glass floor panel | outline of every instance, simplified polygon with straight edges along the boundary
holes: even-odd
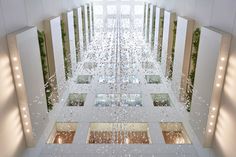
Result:
[[[91,75],[79,75],[77,78],[77,84],[90,84],[93,76]]]
[[[79,124],[75,123],[59,123],[59,122],[55,124],[52,130],[48,139],[47,144],[69,144],[73,143],[74,136],[76,132],[77,126]]]
[[[161,83],[161,79],[159,75],[145,75],[145,78],[148,84],[160,84]]]
[[[148,124],[146,123],[91,123],[90,126],[88,135],[88,139],[87,143],[90,144],[150,144],[151,142],[149,132]]]
[[[87,94],[85,93],[70,93],[67,100],[67,106],[84,106],[85,101],[86,99]]]
[[[160,124],[162,131],[163,136],[166,144],[191,144],[191,142],[183,125],[181,122],[170,122],[172,123],[166,122],[162,122],[164,123],[160,123]]]
[[[142,99],[141,94],[97,94],[96,99],[95,106],[100,107],[110,107],[114,106],[133,107],[141,107],[142,105]]]

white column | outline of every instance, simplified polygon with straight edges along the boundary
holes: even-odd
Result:
[[[168,11],[165,11],[164,14],[164,26],[163,35],[162,52],[161,65],[164,75],[166,76],[168,75],[168,71],[170,64],[170,60],[172,51],[173,39],[173,34],[174,22],[176,18],[176,14]]]
[[[39,46],[37,31],[37,27],[26,27],[7,36],[10,55],[12,66],[13,73],[18,100],[20,110],[22,119],[22,123],[24,130],[27,146],[31,147],[35,145],[35,142],[39,139],[43,132],[45,127],[48,122],[47,111],[47,105],[45,91],[40,53]]]
[[[164,14],[164,9],[157,7],[156,8],[156,20],[155,18],[156,22],[155,27],[156,27],[155,29],[154,48],[154,52],[156,52],[155,56],[158,56],[156,57],[158,62],[159,60],[160,62],[162,42],[163,34],[163,28],[162,24],[163,26]]]
[[[54,99],[62,98],[61,97],[64,91],[66,81],[65,78],[64,58],[63,51],[62,39],[61,28],[61,18],[59,17],[55,17],[44,21],[44,26],[46,41],[47,50],[49,65],[49,71],[50,75],[54,81],[56,90],[57,90],[58,94],[58,96],[55,96]]]
[[[78,54],[79,56],[78,55],[79,62],[81,60],[83,52],[84,47],[83,38],[83,27],[82,23],[83,25],[82,20],[82,11],[81,7],[79,8],[74,9],[74,16],[76,17],[75,20],[77,27],[75,29],[78,33],[78,43],[76,43],[78,46]]]
[[[90,34],[91,37],[91,41],[94,35],[94,14],[93,7],[93,3],[89,3],[90,15],[90,28],[91,34],[90,32],[91,36]]]
[[[149,32],[150,18],[150,5],[148,2],[146,5],[146,16],[145,31],[145,41],[148,42],[149,42]]]
[[[191,19],[184,18],[182,17],[178,17],[177,30],[176,35],[175,54],[173,66],[172,85],[172,87],[177,96],[182,100],[183,100],[184,96],[187,86],[187,81],[189,69],[191,55],[192,41],[194,23],[195,22]]]
[[[87,33],[86,25],[87,27],[86,22],[86,18],[85,14],[86,10],[85,11],[85,6],[81,6],[82,20],[82,28],[83,34],[82,32],[83,36],[83,50],[84,52],[87,48],[87,44],[88,44],[87,39],[86,35],[87,37],[87,35],[86,31]]]
[[[75,40],[75,36],[74,31],[75,33],[74,26],[74,22],[73,11],[71,11],[62,14],[62,18],[65,24],[65,29],[66,33],[65,40],[66,44],[64,45],[67,47],[65,47],[68,59],[68,63],[71,71],[72,76],[75,75],[76,65],[77,67],[76,58],[76,53]]]
[[[212,141],[214,137],[215,124],[217,123],[218,112],[221,100],[221,96],[226,68],[231,39],[230,35],[226,33],[213,28],[202,27],[201,32],[199,48],[196,69],[195,75],[194,88],[192,102],[190,116],[190,123],[197,136],[204,146],[208,147],[211,146]]]
[[[87,47],[90,41],[90,21],[89,8],[89,4],[86,4],[84,5],[85,9],[85,19],[86,33],[86,39]]]

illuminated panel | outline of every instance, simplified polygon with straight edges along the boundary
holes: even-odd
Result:
[[[37,32],[37,27],[27,27],[23,29],[8,35],[8,42],[13,73],[20,111],[27,145],[30,146],[34,146],[36,140],[38,140],[42,133],[47,122],[47,106],[44,85],[42,69],[40,55],[38,39]]]
[[[215,127],[218,115],[218,111],[220,106],[222,89],[225,75],[225,71],[227,63],[228,57],[229,48],[230,48],[231,35],[228,34],[215,29],[211,27],[201,27],[201,33],[198,56],[194,86],[193,96],[192,103],[192,110],[190,114],[191,124],[198,137],[201,141],[205,147],[210,147],[214,136],[215,131]]]

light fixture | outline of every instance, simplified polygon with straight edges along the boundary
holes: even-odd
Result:
[[[15,57],[14,56],[13,61],[17,61],[17,57]]]
[[[22,110],[25,111],[26,111],[26,107],[23,107]]]
[[[24,118],[27,118],[27,116],[28,115],[24,114]]]
[[[211,114],[211,118],[214,118],[216,116],[212,115]]]
[[[213,131],[210,129],[207,131],[210,133]]]
[[[211,127],[213,124],[213,122],[210,122]]]
[[[20,77],[20,75],[15,76],[19,79]]]
[[[215,85],[218,87],[220,87],[220,84],[218,83]]]
[[[220,75],[217,77],[220,79],[223,77]]]
[[[27,127],[29,123],[27,122],[25,122],[25,124]]]
[[[223,67],[221,66],[218,68],[221,70],[223,70]]]
[[[16,65],[15,70],[19,70],[19,67],[17,66]]]
[[[27,129],[26,132],[29,133],[30,131],[30,129]]]
[[[221,61],[225,61],[225,58],[223,57],[222,56]]]
[[[17,85],[20,87],[23,85],[20,83]]]
[[[214,111],[217,109],[214,107],[211,109]]]

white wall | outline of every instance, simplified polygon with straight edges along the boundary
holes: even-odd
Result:
[[[235,155],[236,135],[235,131],[236,129],[236,125],[235,121],[236,117],[236,99],[235,95],[236,81],[236,74],[235,70],[236,66],[235,62],[236,60],[236,13],[235,6],[236,8],[236,1],[232,0],[167,0],[159,0],[156,2],[158,6],[177,12],[178,15],[183,16],[188,16],[193,19],[197,21],[200,25],[210,25],[217,28],[229,33],[233,34],[233,38],[231,46],[229,60],[226,77],[223,95],[217,127],[216,132],[214,145],[214,149],[217,153],[219,157],[234,157]]]
[[[6,39],[6,34],[15,31],[24,27],[28,25],[34,25],[42,27],[42,20],[49,18],[49,17],[58,15],[65,10],[69,10],[77,6],[84,1],[74,0],[49,0],[51,1],[45,0],[0,0],[0,64],[0,71],[1,69],[0,78],[0,117],[0,128],[1,132],[0,137],[0,144],[1,152],[0,157],[16,157],[24,149],[25,145],[24,136],[22,130],[21,122],[16,96],[10,65],[8,49]]]

